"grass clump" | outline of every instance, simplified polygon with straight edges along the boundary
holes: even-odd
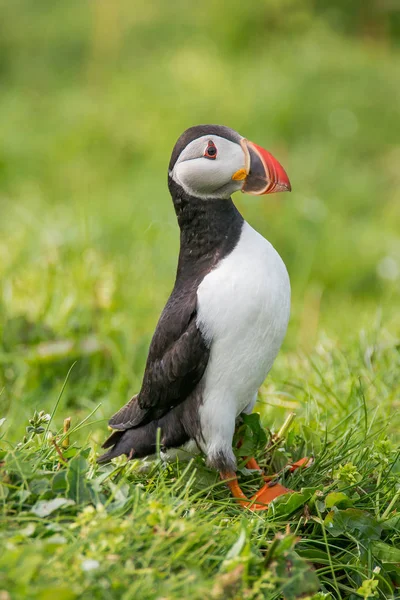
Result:
[[[346,415],[333,423],[319,403],[318,394],[308,391],[317,410],[293,421],[283,438],[264,434],[258,417],[247,419],[239,434],[245,439],[238,453],[241,483],[249,495],[260,485],[259,476],[243,468],[242,452],[252,450],[268,474],[279,472],[280,481],[296,492],[276,500],[265,513],[253,513],[237,506],[216,474],[205,467],[202,457],[192,457],[189,462],[164,463],[159,458],[147,463],[118,459],[112,464],[99,467],[95,461],[99,448],[91,435],[85,439],[82,432],[96,429],[96,414],[67,430],[55,431],[49,413],[36,413],[27,424],[25,437],[20,443],[11,443],[3,432],[1,442],[1,529],[0,586],[13,598],[50,598],[52,594],[65,598],[268,598],[395,598],[400,581],[400,489],[399,482],[400,448],[388,435],[392,421],[383,411],[369,410],[365,403],[365,392],[354,393],[350,380]],[[314,457],[312,465],[292,474],[283,467],[306,454]],[[340,400],[343,391],[332,386],[329,391]],[[6,432],[7,420],[2,420],[0,431]],[[334,361],[333,351],[324,358]],[[314,360],[308,366],[316,372]]]

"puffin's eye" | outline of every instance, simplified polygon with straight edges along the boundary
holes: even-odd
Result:
[[[217,155],[217,149],[214,143],[210,140],[208,143],[207,148],[206,148],[204,153],[204,157],[210,159],[216,159]]]

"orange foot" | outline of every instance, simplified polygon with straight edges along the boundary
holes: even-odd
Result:
[[[250,500],[244,494],[239,485],[236,474],[232,473],[221,473],[221,478],[226,480],[233,496],[238,499],[241,506],[249,508],[253,510],[266,510],[271,501],[278,497],[291,492],[292,494],[293,490],[286,488],[273,480],[279,475],[269,476],[264,476],[265,484]],[[294,463],[289,466],[289,470],[292,472],[299,468],[309,466],[313,460],[305,457]],[[254,458],[249,458],[246,463],[246,467],[253,470],[262,470]]]
[[[238,499],[241,506],[249,508],[252,510],[267,510],[270,502],[276,498],[293,491],[278,483],[272,482],[267,483],[255,494],[254,494],[250,500],[244,494],[240,487],[235,472],[229,473],[221,474],[222,479],[226,480],[233,496]]]

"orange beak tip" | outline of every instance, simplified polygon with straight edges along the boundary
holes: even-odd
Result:
[[[292,188],[290,182],[286,183],[277,184],[274,190],[274,192],[291,192],[292,190]]]

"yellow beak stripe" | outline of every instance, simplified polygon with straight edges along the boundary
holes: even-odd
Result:
[[[242,168],[235,172],[232,177],[232,180],[239,181],[239,180],[243,180],[247,177],[247,173],[246,169]]]

